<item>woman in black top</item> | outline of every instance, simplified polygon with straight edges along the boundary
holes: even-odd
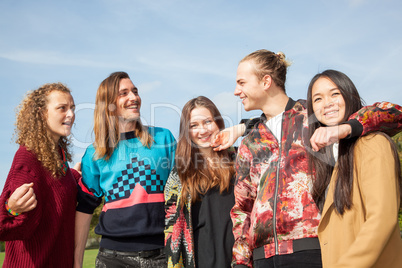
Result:
[[[220,268],[229,267],[232,259],[232,249],[234,241],[230,211],[234,204],[233,179],[235,173],[233,162],[235,153],[233,149],[216,152],[211,146],[212,141],[218,131],[224,129],[224,122],[217,108],[212,101],[205,97],[201,96],[191,100],[183,107],[180,125],[180,133],[176,153],[176,166],[171,173],[165,187],[165,205],[166,215],[165,238],[165,246],[168,259],[168,267],[179,267]]]

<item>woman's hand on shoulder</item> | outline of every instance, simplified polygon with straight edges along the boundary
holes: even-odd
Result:
[[[12,211],[17,213],[19,214],[30,211],[37,207],[37,203],[36,196],[33,189],[33,184],[32,182],[28,184],[24,184],[17,188],[11,195],[8,200],[8,206]]]

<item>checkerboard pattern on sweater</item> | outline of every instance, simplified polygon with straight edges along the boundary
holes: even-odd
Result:
[[[163,193],[164,182],[160,178],[154,169],[151,169],[150,165],[142,161],[138,161],[137,157],[131,158],[131,164],[127,164],[126,167],[128,169],[121,171],[121,176],[117,178],[117,183],[113,184],[113,189],[109,190],[107,196],[105,196],[107,202],[114,201],[125,198],[128,198],[137,183],[144,187],[147,193]]]

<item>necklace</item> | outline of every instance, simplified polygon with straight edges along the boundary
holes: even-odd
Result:
[[[68,162],[66,160],[65,153],[63,149],[64,148],[61,148],[63,160],[62,158],[61,163],[61,172],[64,177],[67,173],[68,167]]]

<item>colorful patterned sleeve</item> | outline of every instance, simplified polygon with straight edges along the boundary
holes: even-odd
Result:
[[[182,209],[180,205],[181,183],[175,166],[170,174],[166,184],[164,193],[165,195],[165,231],[164,229],[165,237],[165,252],[167,256],[168,264],[168,268],[194,267],[193,249],[191,236],[189,226],[189,214],[184,213],[186,206]]]
[[[252,267],[253,262],[252,257],[252,251],[248,242],[248,236],[250,225],[250,217],[257,191],[256,187],[252,184],[250,174],[250,164],[252,161],[252,156],[247,146],[243,142],[239,148],[236,163],[236,169],[235,198],[235,204],[231,211],[231,216],[233,224],[233,232],[235,240],[233,251],[232,267],[243,266]]]
[[[352,132],[350,136],[353,137],[359,136],[376,131],[381,131],[391,136],[395,135],[402,130],[402,107],[398,105],[387,102],[377,102],[370,106],[366,106],[361,109],[357,112],[351,115],[348,122],[346,122],[352,126]]]
[[[175,167],[171,172],[165,186],[164,192],[165,204],[165,231],[164,229],[165,237],[165,247],[169,247],[171,243],[172,232],[174,223],[174,218],[176,214],[177,208],[177,198],[178,194],[177,190],[177,179],[178,175]]]

